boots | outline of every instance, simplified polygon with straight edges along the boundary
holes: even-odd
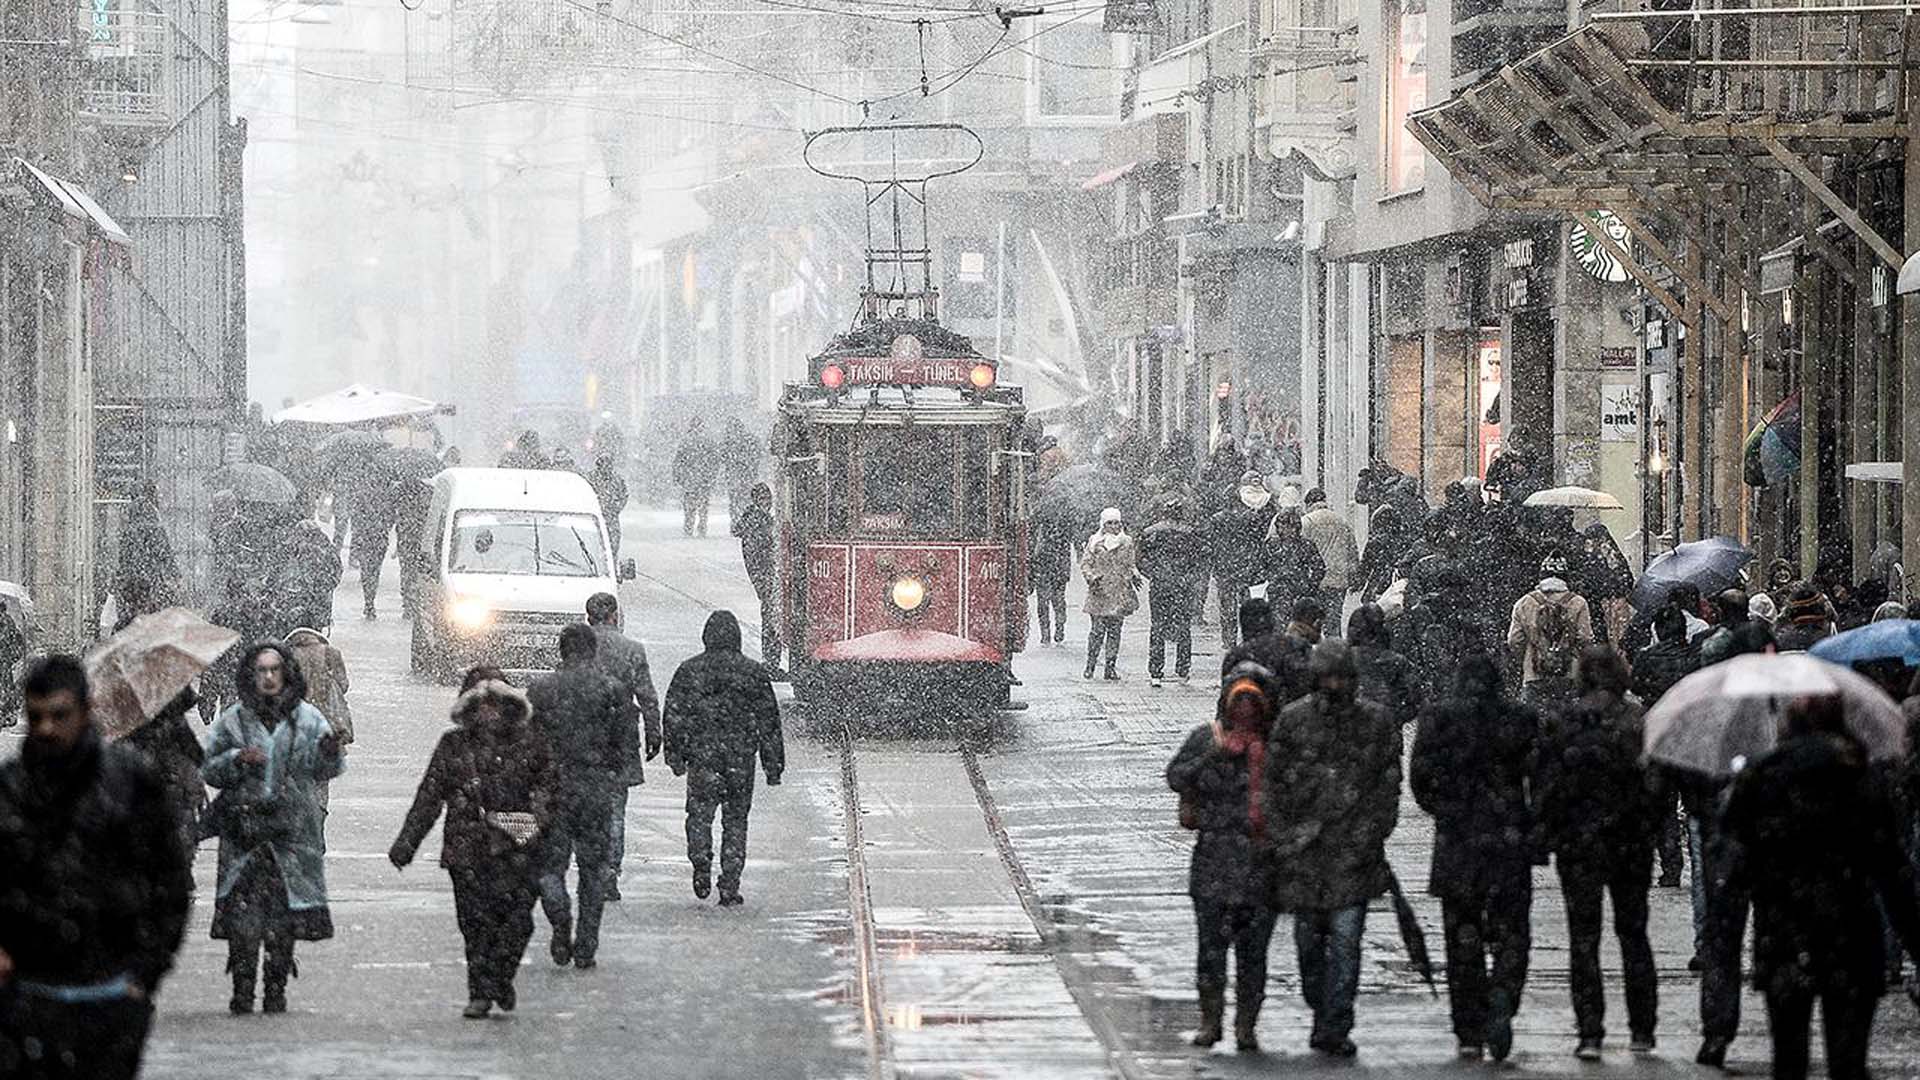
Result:
[[[1204,989],[1199,992],[1201,1016],[1200,1025],[1191,1040],[1193,1045],[1199,1047],[1210,1047],[1221,1041],[1225,1003],[1225,989]]]
[[[284,1014],[287,1009],[286,991],[288,979],[294,972],[292,941],[282,943],[268,942],[263,968],[264,984],[262,994],[262,1012],[268,1014]]]
[[[1261,1050],[1256,1035],[1257,1022],[1264,999],[1257,997],[1250,1000],[1240,999],[1236,1004],[1235,1027],[1236,1047],[1239,1053],[1257,1053]]]
[[[231,975],[233,988],[229,1006],[229,1012],[235,1016],[253,1013],[258,955],[256,946],[243,946],[238,942],[230,941],[227,969]]]

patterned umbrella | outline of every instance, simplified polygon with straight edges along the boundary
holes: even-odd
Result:
[[[1800,463],[1801,429],[1801,394],[1796,391],[1778,404],[1751,431],[1744,445],[1744,464],[1745,482],[1752,487],[1766,487],[1778,483],[1798,470]]]
[[[122,738],[145,724],[240,638],[235,631],[208,622],[189,609],[174,607],[136,618],[130,625],[88,651],[86,665],[94,699],[94,714],[104,736],[110,740]]]

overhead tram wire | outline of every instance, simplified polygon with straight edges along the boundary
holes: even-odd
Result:
[[[745,62],[697,44],[651,28],[625,18],[602,11],[598,8],[575,0],[560,0],[566,5],[586,13],[601,17],[644,34],[784,85],[846,105],[854,106],[862,103],[843,95],[804,83],[772,71]]]

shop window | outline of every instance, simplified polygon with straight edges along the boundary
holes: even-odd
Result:
[[[1427,18],[1426,0],[1388,0],[1383,13],[1388,40],[1385,93],[1385,125],[1383,135],[1383,193],[1393,195],[1419,190],[1424,184],[1425,150],[1406,128],[1407,116],[1428,106]]]

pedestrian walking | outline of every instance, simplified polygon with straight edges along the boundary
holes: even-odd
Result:
[[[543,470],[551,468],[551,462],[542,448],[542,441],[537,431],[526,428],[516,439],[512,448],[505,452],[497,462],[497,467],[504,469]]]
[[[1325,569],[1320,585],[1318,598],[1326,611],[1330,626],[1337,629],[1344,611],[1346,595],[1355,585],[1360,566],[1360,556],[1352,526],[1345,517],[1332,509],[1324,488],[1314,487],[1305,495],[1302,533],[1320,554]]]
[[[300,627],[287,637],[286,644],[306,686],[306,698],[323,716],[339,740],[343,752],[355,741],[351,710],[347,700],[350,683],[343,655],[322,633],[309,627]],[[330,785],[322,781],[317,791],[321,812],[327,812]]]
[[[1654,642],[1636,654],[1632,666],[1633,692],[1648,709],[1685,676],[1701,668],[1704,647],[1687,639],[1685,620],[1680,611],[1670,605],[1658,610],[1653,621]],[[1678,789],[1668,785],[1657,808],[1659,880],[1661,888],[1679,887],[1687,832],[1680,809]],[[1743,623],[1747,596],[1742,592],[1733,589],[1735,599],[1722,595],[1721,610],[1725,611],[1736,598]],[[1724,628],[1729,643],[1737,630],[1721,627],[1700,640],[1707,644],[1715,643]]]
[[[701,418],[696,416],[689,422],[686,434],[676,450],[672,463],[673,481],[681,488],[683,512],[683,535],[706,535],[712,486],[722,467],[718,446],[706,435]]]
[[[1257,1020],[1266,992],[1269,944],[1278,916],[1268,902],[1263,874],[1254,850],[1265,841],[1265,817],[1260,796],[1267,766],[1267,746],[1276,706],[1270,672],[1249,662],[1229,672],[1213,721],[1194,728],[1166,768],[1167,785],[1180,796],[1180,823],[1196,833],[1190,864],[1188,890],[1194,909],[1198,942],[1197,987],[1202,1018],[1192,1044],[1208,1048],[1222,1039],[1229,949],[1234,953],[1236,1002],[1235,1039],[1240,1053],[1258,1051]]]
[[[1282,708],[1312,690],[1306,667],[1312,643],[1292,631],[1292,622],[1283,627],[1276,625],[1271,606],[1265,598],[1251,597],[1242,602],[1238,615],[1241,641],[1223,657],[1222,672],[1224,686],[1224,676],[1243,663],[1250,663],[1267,671],[1273,683],[1276,710]]]
[[[387,557],[397,509],[390,484],[370,485],[355,501],[351,545],[351,561],[359,574],[363,600],[363,617],[370,621],[377,619],[376,605],[383,565]]]
[[[1593,613],[1597,641],[1619,645],[1631,612],[1629,600],[1636,582],[1631,568],[1606,524],[1594,522],[1579,533],[1572,551],[1569,586],[1587,600]]]
[[[1505,699],[1501,664],[1483,651],[1463,655],[1449,693],[1421,712],[1409,765],[1410,788],[1418,805],[1435,819],[1429,891],[1440,899],[1447,960],[1446,973],[1453,1029],[1461,1059],[1504,1061],[1512,1049],[1512,1020],[1520,1004],[1529,967],[1535,816],[1532,797],[1539,750],[1539,720],[1534,711]]]
[[[1159,521],[1142,532],[1139,548],[1139,567],[1149,580],[1150,633],[1149,637],[1148,672],[1152,687],[1163,686],[1166,647],[1171,641],[1175,651],[1175,674],[1183,683],[1190,680],[1192,655],[1192,626],[1199,589],[1204,585],[1205,553],[1203,537],[1186,521],[1185,503],[1175,497],[1164,501]]]
[[[587,479],[597,498],[609,536],[613,559],[618,560],[621,551],[623,526],[621,516],[629,500],[629,487],[619,470],[615,456],[609,453],[601,453],[596,457],[594,466]]]
[[[1088,538],[1081,553],[1080,568],[1088,588],[1082,609],[1091,617],[1086,669],[1082,678],[1090,680],[1103,650],[1105,658],[1105,679],[1118,681],[1117,660],[1124,619],[1139,607],[1136,588],[1138,575],[1135,542],[1123,531],[1121,511],[1109,506],[1101,512],[1099,529]]]
[[[1524,696],[1538,708],[1572,695],[1574,664],[1581,652],[1596,641],[1588,601],[1570,590],[1565,578],[1568,563],[1563,553],[1551,552],[1541,563],[1539,585],[1513,605],[1506,638],[1511,662],[1519,669]]]
[[[1805,651],[1834,632],[1832,609],[1825,596],[1812,584],[1804,583],[1794,588],[1786,604],[1782,607],[1775,632],[1777,647],[1782,652]]]
[[[1318,549],[1302,535],[1303,519],[1298,507],[1282,507],[1272,518],[1266,540],[1266,565],[1267,597],[1277,610],[1291,611],[1298,600],[1312,598],[1322,610],[1324,619],[1325,606],[1319,604],[1326,567]]]
[[[1839,698],[1818,695],[1790,703],[1783,717],[1782,742],[1737,776],[1725,810],[1724,827],[1742,851],[1737,871],[1751,890],[1754,914],[1754,982],[1766,996],[1775,1080],[1801,1080],[1808,1075],[1809,1028],[1816,999],[1821,1008],[1828,1076],[1838,1080],[1865,1080],[1874,1012],[1885,987],[1885,955],[1879,919],[1883,912],[1909,950],[1920,945],[1920,909],[1916,909],[1914,869],[1899,839],[1899,822],[1859,743],[1847,731]]]
[[[1223,509],[1215,513],[1209,523],[1213,568],[1221,619],[1221,647],[1223,653],[1231,650],[1238,640],[1236,616],[1253,583],[1264,579],[1267,562],[1265,538],[1275,512],[1272,495],[1259,473],[1248,469],[1241,476],[1237,487]]]
[[[389,487],[394,513],[394,551],[400,582],[403,620],[411,621],[418,617],[421,592],[418,583],[422,577],[433,572],[427,532],[434,490],[423,476],[393,480]]]
[[[1236,496],[1236,488],[1248,470],[1246,459],[1237,449],[1234,436],[1230,433],[1222,432],[1209,457],[1201,469],[1195,492],[1196,498],[1197,520],[1203,524],[1211,521],[1214,515],[1226,508]]]
[[[112,630],[117,633],[139,616],[155,612],[178,603],[181,578],[169,536],[161,520],[157,488],[151,480],[145,480],[129,502],[121,530],[119,550],[113,581],[118,615]]]
[[[542,908],[552,930],[548,951],[555,965],[595,968],[608,871],[610,824],[618,792],[638,765],[640,736],[637,709],[630,694],[597,667],[598,636],[590,627],[576,623],[563,629],[559,637],[560,669],[535,680],[527,691],[534,719],[546,736],[556,772],[555,803],[543,850],[544,863],[539,880]],[[566,871],[577,862],[578,918],[566,885]]]
[[[161,779],[134,751],[105,743],[92,721],[89,682],[79,658],[60,654],[37,661],[20,683],[28,729],[19,754],[0,766],[0,1001],[0,1075],[25,1080],[132,1080],[138,1075],[159,986],[172,967],[187,921],[193,883],[174,812]]]
[[[1553,854],[1568,915],[1571,993],[1578,1031],[1576,1057],[1599,1061],[1605,1034],[1605,997],[1599,957],[1604,899],[1610,898],[1621,955],[1632,1052],[1649,1053],[1656,1047],[1657,979],[1647,925],[1658,812],[1662,802],[1653,773],[1642,767],[1643,709],[1626,696],[1629,675],[1624,662],[1611,647],[1590,645],[1580,653],[1576,671],[1578,698],[1557,708],[1548,718],[1539,775],[1540,828],[1544,846]]]
[[[712,612],[703,630],[704,651],[679,666],[668,687],[664,713],[666,761],[676,776],[686,776],[686,837],[694,894],[704,900],[712,890],[713,820],[719,811],[722,833],[719,858],[719,906],[738,906],[744,902],[740,889],[747,851],[748,826],[754,790],[756,757],[769,786],[779,786],[785,763],[779,705],[764,667],[741,654],[741,633],[737,618],[727,610]]]
[[[1033,519],[1030,535],[1030,580],[1035,594],[1040,644],[1063,645],[1066,628],[1066,592],[1071,575],[1078,541],[1069,508],[1051,501],[1043,501]]]
[[[115,742],[141,755],[160,779],[173,812],[182,848],[191,864],[196,851],[200,818],[206,804],[206,787],[200,776],[205,759],[204,749],[189,720],[198,700],[193,690],[187,687],[178,694],[145,723]]]
[[[513,1012],[518,1000],[513,981],[534,929],[532,916],[546,835],[552,823],[558,784],[546,739],[532,722],[529,699],[493,668],[469,670],[451,713],[453,728],[440,736],[388,858],[397,870],[406,868],[444,809],[440,865],[450,876],[457,923],[465,945],[469,1001],[462,1014],[469,1019],[484,1019],[494,1006]]]
[[[1740,629],[1755,618],[1753,599],[1744,589],[1728,588],[1715,596],[1716,621],[1712,629],[1697,640],[1698,667],[1706,667],[1728,658],[1732,653],[1734,639]],[[1653,701],[1646,701],[1650,707]]]
[[[1359,569],[1360,595],[1363,602],[1372,602],[1389,589],[1398,576],[1398,568],[1410,545],[1409,525],[1403,521],[1399,510],[1391,505],[1380,505],[1373,510],[1369,518],[1368,538],[1361,557]]]
[[[1351,1038],[1368,901],[1388,891],[1392,875],[1383,846],[1397,823],[1400,797],[1402,737],[1399,724],[1384,708],[1357,698],[1358,672],[1349,648],[1339,642],[1316,644],[1308,660],[1313,692],[1281,710],[1269,741],[1265,779],[1266,857],[1270,859],[1273,907],[1293,914],[1295,947],[1304,997],[1314,1016],[1309,1045],[1313,1050],[1339,1058],[1357,1053]]]
[[[1395,649],[1393,636],[1384,613],[1377,604],[1367,603],[1359,606],[1348,622],[1346,640],[1352,651],[1359,674],[1359,696],[1385,707],[1402,724],[1411,724],[1421,711],[1426,697],[1422,678],[1410,660]]]
[[[786,681],[789,675],[782,665],[783,645],[781,630],[783,615],[777,565],[777,522],[773,515],[773,497],[771,489],[765,482],[754,482],[750,497],[730,521],[730,529],[740,540],[743,562],[759,603],[760,613],[761,657],[770,677],[776,681]]]
[[[637,709],[642,722],[645,760],[650,761],[659,755],[663,741],[661,712],[644,645],[623,633],[623,614],[614,594],[601,592],[589,597],[584,614],[596,637],[595,667],[618,685],[623,695],[622,705]],[[645,783],[642,760],[637,756],[627,762],[627,766],[614,790],[604,895],[610,903],[621,900],[619,881],[625,853],[626,816],[631,788]]]
[[[729,516],[737,514],[747,507],[753,487],[760,482],[761,466],[766,455],[764,449],[738,417],[730,417],[725,425],[719,447],[727,487]]]
[[[295,942],[329,940],[333,934],[324,869],[325,841],[320,786],[340,775],[344,767],[339,738],[316,707],[306,701],[306,687],[299,667],[286,646],[261,642],[244,651],[235,674],[236,702],[223,710],[212,729],[202,773],[207,784],[222,791],[208,811],[219,842],[217,886],[211,937],[228,942],[228,969],[233,984],[229,1010],[236,1015],[253,1011],[257,971],[264,982],[260,1007],[268,1014],[285,1013],[287,980],[295,974]]]
[[[307,627],[324,633],[332,626],[333,595],[344,573],[337,546],[316,520],[302,519],[288,532],[282,556],[272,570],[272,599],[276,623],[291,628]]]

